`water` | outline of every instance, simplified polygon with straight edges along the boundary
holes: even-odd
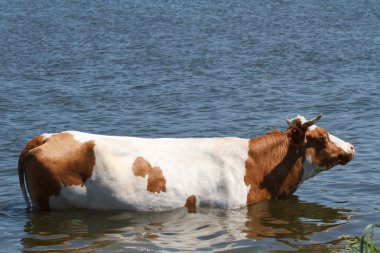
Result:
[[[81,252],[200,251],[259,252],[319,252],[344,249],[345,245],[342,235],[359,236],[367,223],[380,223],[380,164],[378,160],[380,152],[380,7],[379,1],[185,1],[34,1],[18,1],[2,0],[0,4],[0,151],[0,252],[72,252],[73,248]],[[29,139],[44,132],[56,132],[71,129],[102,134],[154,137],[223,136],[250,137],[263,134],[273,128],[286,129],[285,118],[301,114],[311,118],[320,112],[324,115],[319,124],[335,135],[354,144],[357,151],[355,159],[345,166],[339,166],[304,183],[291,199],[273,200],[237,210],[224,210],[212,208],[198,208],[195,214],[182,209],[159,213],[74,211],[31,213],[26,211],[18,185],[17,162],[19,153]]]

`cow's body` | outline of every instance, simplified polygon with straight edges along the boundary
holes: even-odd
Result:
[[[25,177],[34,208],[44,210],[74,208],[144,210],[164,210],[186,206],[205,205],[234,208],[257,202],[264,199],[283,197],[292,194],[304,180],[325,169],[352,159],[354,152],[352,145],[339,140],[334,140],[341,153],[347,153],[346,161],[342,162],[337,160],[330,164],[315,164],[314,160],[318,157],[311,150],[292,143],[291,127],[285,132],[276,131],[254,139],[226,138],[170,138],[154,139],[97,135],[71,131],[54,134],[44,134],[34,139],[27,144],[20,156],[19,169],[20,182],[26,199],[26,193],[23,182]],[[306,132],[315,131],[319,128],[313,127]]]

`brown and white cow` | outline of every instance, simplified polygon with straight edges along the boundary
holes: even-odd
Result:
[[[28,207],[30,207],[26,189],[28,189],[33,209],[42,210],[76,208],[101,209],[161,210],[202,205],[216,206],[226,208],[235,208],[272,198],[286,197],[294,193],[303,181],[338,164],[343,165],[353,159],[355,151],[352,145],[335,137],[322,128],[314,125],[321,115],[307,122],[303,116],[298,116],[292,120],[288,120],[289,128],[283,132],[276,130],[254,139],[228,138],[164,138],[156,139],[97,135],[79,132],[69,131],[60,133],[40,135],[27,143],[20,156],[18,169],[21,188]]]

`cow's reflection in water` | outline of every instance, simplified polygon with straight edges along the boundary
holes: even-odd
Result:
[[[335,209],[312,203],[299,201],[296,196],[282,200],[270,200],[236,210],[228,210],[204,207],[190,210],[183,208],[164,212],[86,211],[48,212],[28,213],[27,221],[24,228],[25,234],[21,241],[25,251],[45,251],[98,250],[103,249],[131,251],[136,250],[168,251],[175,250],[180,251],[193,249],[197,250],[219,250],[260,245],[265,248],[266,244],[270,245],[274,240],[283,243],[288,240],[293,241],[301,240],[305,245],[313,235],[329,230],[342,224],[348,219],[349,210]]]
[[[259,240],[270,237],[277,238],[285,238],[306,240],[315,233],[324,231],[340,225],[349,217],[349,210],[335,209],[329,208],[315,203],[301,202],[295,196],[285,200],[272,200],[263,202],[247,207],[247,218],[245,224],[246,229],[243,231],[248,238]]]

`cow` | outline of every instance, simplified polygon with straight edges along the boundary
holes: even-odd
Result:
[[[274,130],[262,136],[250,139],[230,137],[220,138],[144,138],[98,135],[74,131],[40,135],[28,142],[22,151],[19,158],[18,172],[21,189],[28,209],[39,210],[82,209],[104,209],[127,210],[158,211],[184,207],[191,208],[198,206],[212,206],[230,209],[252,204],[269,199],[283,198],[292,195],[304,181],[339,164],[343,165],[352,160],[355,154],[354,146],[330,134],[324,129],[315,125],[321,114],[309,121],[300,115],[287,121],[289,127],[284,131]]]

